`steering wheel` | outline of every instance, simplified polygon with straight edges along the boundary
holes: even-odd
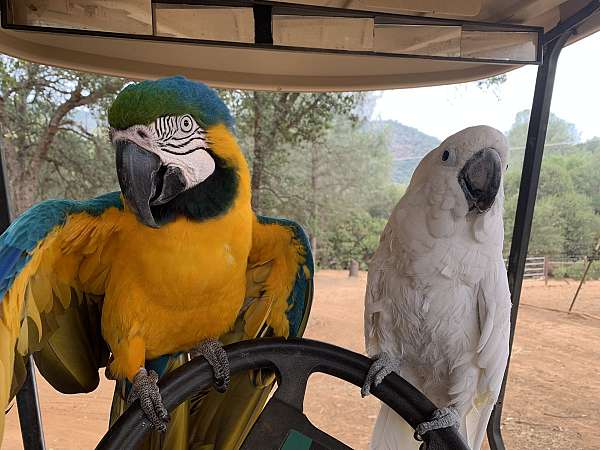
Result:
[[[268,402],[242,445],[241,450],[281,450],[303,448],[314,450],[352,450],[348,446],[312,425],[303,413],[303,405],[308,378],[313,372],[321,372],[344,380],[361,387],[372,361],[363,355],[325,343],[306,339],[266,338],[235,343],[226,347],[232,374],[253,369],[270,368],[277,372],[277,390]],[[392,408],[414,428],[430,418],[436,406],[414,387],[396,374],[389,374],[381,384],[371,390],[372,394]],[[160,391],[166,408],[170,411],[197,392],[211,386],[213,382],[212,369],[204,358],[195,358],[167,375],[159,383]],[[135,448],[151,428],[137,401],[124,412],[99,443],[95,450],[117,450]],[[431,450],[470,450],[456,428],[452,427],[428,432],[422,436],[424,449]]]

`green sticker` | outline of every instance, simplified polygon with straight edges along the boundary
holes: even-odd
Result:
[[[312,442],[312,439],[295,430],[290,430],[284,443],[280,448],[280,450],[310,450]]]

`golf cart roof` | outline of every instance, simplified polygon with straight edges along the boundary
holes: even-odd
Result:
[[[179,74],[220,87],[278,90],[322,91],[367,90],[446,84],[484,78],[509,71],[524,64],[536,64],[542,60],[541,46],[551,29],[573,17],[591,2],[578,0],[422,0],[304,0],[291,3],[253,1],[103,0],[3,0],[0,36],[0,52],[40,63],[137,79]],[[600,15],[596,14],[577,30],[569,44],[600,29]]]

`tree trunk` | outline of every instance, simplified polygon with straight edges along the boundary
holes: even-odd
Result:
[[[350,263],[349,273],[349,277],[358,277],[359,273],[359,265],[357,261],[353,259]]]
[[[253,154],[253,161],[251,181],[252,197],[252,206],[255,211],[260,211],[261,206],[261,194],[262,178],[264,169],[265,161],[264,133],[262,120],[262,102],[261,93],[255,91],[253,95],[254,121],[254,128],[253,139],[254,143]]]
[[[19,183],[19,188],[15,190],[13,196],[14,200],[13,211],[15,217],[19,215],[27,209],[34,205],[38,199],[38,185],[39,181],[34,177],[33,178],[24,173],[24,175]]]
[[[317,243],[317,238],[313,233],[310,238],[310,242],[312,254],[313,254],[313,259],[316,261],[317,246],[318,242]]]
[[[318,193],[318,179],[317,172],[319,160],[318,145],[312,145],[311,148],[311,219],[313,231],[312,234],[312,246],[313,256],[316,262],[317,256],[317,244],[319,233],[319,227]]]

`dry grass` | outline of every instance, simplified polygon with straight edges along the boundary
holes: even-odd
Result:
[[[546,287],[543,282],[530,281],[525,283],[503,420],[507,448],[522,450],[592,450],[600,447],[600,282],[587,282],[575,307],[577,314],[567,315],[566,311],[576,287],[576,282],[554,281]],[[106,429],[108,409],[112,393],[110,383],[105,380],[97,391],[90,395],[67,396],[58,394],[40,379],[40,392],[45,430],[48,447],[56,450],[93,448]],[[363,296],[366,278],[363,272],[358,279],[349,279],[345,272],[323,271],[317,274],[315,302],[306,336],[325,341],[360,352],[363,347],[362,328]],[[305,407],[307,414],[315,424],[357,449],[367,449],[370,431],[378,410],[378,403],[374,398],[361,399],[357,388],[325,376],[315,375],[310,381]],[[4,449],[22,449],[16,412],[14,407],[8,414]]]

